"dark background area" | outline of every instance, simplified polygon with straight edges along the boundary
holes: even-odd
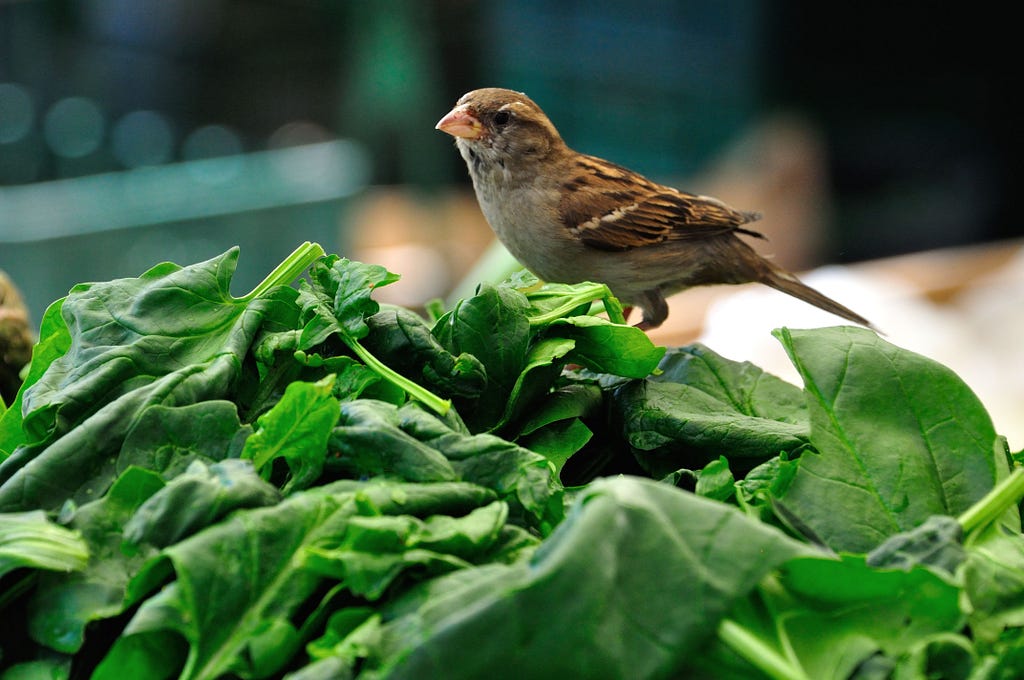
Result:
[[[571,145],[668,181],[692,175],[753,120],[775,111],[797,111],[821,131],[828,151],[828,178],[834,207],[823,261],[844,262],[1021,236],[1011,195],[1019,144],[1011,98],[1017,70],[1002,52],[1010,18],[996,14],[940,11],[933,3],[687,2],[636,0],[631,2],[506,0],[478,3],[461,0],[348,2],[301,0],[28,0],[0,3],[0,268],[10,270],[27,257],[29,235],[4,200],[3,189],[208,158],[341,138],[356,140],[371,163],[366,185],[399,185],[426,192],[467,182],[461,161],[432,125],[464,91],[489,84],[524,90],[544,107]],[[275,220],[334,220],[345,230],[342,205],[290,219],[285,205]],[[40,242],[48,251],[86,247],[74,240]],[[138,272],[112,261],[103,271],[119,275]],[[14,272],[31,300],[34,285],[24,272]],[[95,259],[118,248],[103,243]],[[129,229],[116,235],[122,242],[136,237]]]

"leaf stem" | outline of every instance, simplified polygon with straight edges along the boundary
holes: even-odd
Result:
[[[290,284],[301,275],[304,270],[318,258],[324,256],[325,252],[319,244],[306,241],[298,247],[283,261],[261,282],[248,294],[239,299],[247,301],[257,298],[276,286]]]
[[[606,284],[592,284],[573,295],[566,297],[566,301],[557,307],[544,313],[529,318],[531,326],[543,326],[563,317],[581,305],[594,302],[601,301],[611,321],[618,324],[624,324],[625,320],[621,304],[612,294]],[[527,293],[528,299],[531,294]]]
[[[1019,502],[1024,495],[1024,468],[1016,467],[1011,474],[998,483],[990,492],[960,515],[957,519],[965,534],[975,529],[983,527],[998,519],[1009,507]]]
[[[718,628],[718,635],[722,642],[742,658],[762,672],[773,680],[810,680],[802,668],[786,659],[757,636],[736,622],[729,619],[723,619]]]
[[[451,406],[451,402],[441,398],[425,388],[398,373],[383,363],[367,350],[355,339],[344,332],[339,335],[349,347],[365,365],[393,384],[402,389],[412,397],[424,404],[440,415],[446,415]]]

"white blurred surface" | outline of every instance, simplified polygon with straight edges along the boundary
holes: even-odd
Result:
[[[997,432],[1008,437],[1012,451],[1024,448],[1024,271],[1024,249],[1012,245],[1013,251],[997,269],[973,273],[964,281],[954,253],[925,254],[851,267],[828,266],[802,275],[805,282],[867,317],[884,333],[885,340],[935,360],[951,368],[973,389],[992,416]],[[721,288],[711,297],[698,340],[730,359],[747,360],[799,386],[801,380],[771,331],[777,327],[804,328],[838,325],[846,322],[795,299],[762,286],[745,286],[733,289]],[[669,300],[675,315],[686,314],[685,302],[688,292]]]

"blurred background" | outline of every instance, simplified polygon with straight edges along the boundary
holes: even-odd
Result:
[[[329,251],[385,265],[404,276],[380,298],[414,307],[495,273],[479,266],[493,239],[475,204],[462,161],[435,123],[466,90],[493,85],[525,91],[546,110],[570,146],[634,168],[653,178],[764,213],[765,251],[875,322],[893,341],[954,365],[1011,430],[1024,412],[1024,362],[1013,338],[1020,337],[1024,269],[1012,179],[1019,157],[1016,109],[1009,105],[1019,69],[1001,51],[1010,21],[994,12],[940,13],[933,3],[830,3],[781,1],[589,0],[0,0],[0,271],[0,304],[25,312],[0,311],[0,323],[34,329],[47,305],[77,282],[138,275],[160,261],[196,262],[240,245],[237,293],[245,293],[302,241],[318,241]],[[788,366],[766,330],[779,325],[826,325],[836,321],[769,291],[745,288],[692,291],[676,298],[659,342],[680,343],[700,338],[728,357],[752,359],[786,376]]]

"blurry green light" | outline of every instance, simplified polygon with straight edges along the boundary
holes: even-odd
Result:
[[[51,150],[57,155],[66,158],[78,158],[86,156],[96,151],[103,141],[104,127],[104,117],[96,103],[84,97],[71,97],[60,100],[50,108],[43,121],[43,129],[44,137]]]

